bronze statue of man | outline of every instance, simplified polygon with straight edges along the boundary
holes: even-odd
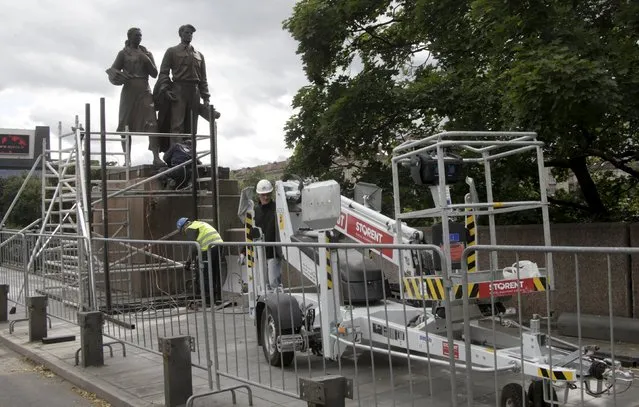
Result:
[[[207,79],[205,60],[201,52],[195,50],[191,44],[193,33],[197,30],[190,24],[180,26],[178,32],[182,43],[167,49],[163,58],[154,91],[154,97],[159,110],[158,119],[159,127],[161,132],[179,133],[191,133],[191,114],[193,113],[195,131],[197,127],[198,115],[207,111],[210,97]],[[204,103],[200,105],[200,97]],[[172,74],[172,80],[168,75]]]
[[[111,83],[118,86],[123,85],[120,98],[118,127],[116,131],[121,132],[125,131],[127,126],[130,132],[157,132],[157,122],[153,97],[148,80],[149,76],[156,78],[158,71],[151,53],[145,47],[141,45],[142,33],[138,27],[128,29],[124,48],[118,53],[112,66],[106,71]],[[160,148],[157,137],[149,136],[149,149],[153,154],[153,165],[165,165],[159,156]],[[126,143],[122,141],[123,151]],[[129,152],[131,146],[129,139]]]

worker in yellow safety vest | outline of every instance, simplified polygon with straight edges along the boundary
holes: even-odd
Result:
[[[206,222],[195,220],[190,220],[185,217],[181,217],[177,222],[177,227],[178,231],[186,236],[186,240],[197,242],[200,246],[202,253],[204,285],[206,300],[206,305],[210,305],[210,301],[209,272],[212,276],[213,286],[213,297],[215,304],[220,304],[222,299],[221,291],[221,277],[219,248],[215,245],[223,241],[220,235],[216,229]],[[189,269],[193,260],[198,258],[197,247],[193,246],[186,264]],[[198,284],[196,293],[200,293],[200,288]],[[199,278],[199,273],[195,272],[197,281]],[[210,262],[211,268],[208,267]]]

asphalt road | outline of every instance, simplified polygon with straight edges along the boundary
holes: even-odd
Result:
[[[110,405],[91,394],[78,389],[71,384],[65,381],[48,370],[25,359],[0,344],[0,407],[26,406],[71,407],[109,407]]]

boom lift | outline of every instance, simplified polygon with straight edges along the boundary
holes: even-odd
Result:
[[[247,190],[243,191],[238,214],[245,218],[249,283],[249,314],[256,322],[258,340],[270,365],[285,366],[291,363],[296,352],[310,352],[335,361],[348,350],[362,349],[445,365],[469,366],[475,371],[522,371],[531,381],[528,391],[528,399],[550,401],[558,388],[564,390],[563,404],[568,400],[568,392],[579,384],[592,396],[603,395],[602,388],[632,383],[633,373],[610,361],[594,358],[592,348],[576,346],[549,336],[540,331],[540,318],[535,315],[519,337],[519,330],[491,330],[484,321],[499,320],[507,313],[502,301],[514,295],[550,290],[554,284],[551,254],[547,255],[546,269],[523,260],[504,270],[497,270],[497,254],[491,253],[489,270],[478,270],[477,253],[470,253],[465,262],[461,254],[464,249],[477,243],[475,226],[476,216],[488,216],[491,245],[496,244],[494,217],[501,213],[525,210],[542,210],[545,246],[551,246],[542,147],[535,133],[475,132],[445,132],[398,146],[394,151],[392,161],[395,220],[342,195],[335,180],[305,184],[300,178],[275,182],[277,220],[284,261],[297,270],[316,288],[315,292],[298,292],[268,287],[264,248],[259,229],[253,226],[253,207]],[[513,156],[537,162],[540,200],[536,201],[498,202],[493,200],[491,164],[496,160]],[[399,195],[400,167],[408,168],[414,183],[430,187],[435,207],[403,213]],[[486,202],[480,202],[473,180],[464,174],[469,165],[484,167]],[[432,244],[428,245],[422,232],[406,225],[403,219],[436,218],[440,221],[432,227]],[[502,388],[501,405],[523,405],[521,384],[511,383]],[[399,299],[392,298],[380,261],[387,262],[398,274]],[[463,203],[452,203],[450,185],[464,183],[470,188]],[[356,245],[395,244],[393,248],[371,247],[377,261],[373,261]],[[326,247],[326,242],[351,241],[348,247]]]

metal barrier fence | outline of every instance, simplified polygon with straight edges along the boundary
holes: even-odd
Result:
[[[326,375],[344,376],[349,384],[347,393],[353,400],[346,405],[379,406],[440,405],[444,406],[595,405],[629,406],[639,398],[639,387],[634,383],[634,372],[620,364],[615,337],[616,330],[612,304],[615,293],[612,269],[620,260],[613,257],[639,254],[639,249],[548,247],[475,246],[464,253],[461,270],[456,270],[449,278],[437,273],[408,277],[399,269],[381,267],[379,256],[371,259],[370,250],[396,250],[398,255],[428,252],[435,263],[445,261],[439,247],[426,245],[355,245],[304,243],[287,245],[267,244],[280,247],[284,258],[282,287],[268,287],[268,278],[237,269],[231,260],[227,260],[227,287],[241,290],[229,305],[212,309],[213,363],[218,389],[221,376],[296,398],[304,396],[306,379],[320,379]],[[590,340],[583,337],[585,316],[581,315],[579,303],[585,301],[578,265],[584,261],[601,263],[603,279],[596,295],[608,299],[600,314],[606,316],[609,341]],[[560,334],[553,313],[555,301],[566,307],[566,298],[575,286],[576,314],[574,339]],[[466,258],[474,250],[511,253],[479,257],[486,262],[493,261],[501,267],[491,267],[480,262],[479,272],[467,273]],[[254,243],[255,252],[247,253],[247,260],[258,272],[262,243]],[[236,259],[234,244],[223,243],[224,258]],[[261,305],[251,300],[265,295],[281,306]],[[557,283],[547,275],[546,259],[554,263]],[[304,250],[313,261],[310,266],[294,253]],[[567,273],[574,275],[576,284],[568,284]],[[563,258],[555,253],[574,253],[573,257]]]
[[[77,325],[77,311],[101,310],[105,316],[104,335],[159,354],[158,338],[163,336],[186,335],[192,337],[194,352],[193,365],[210,372],[207,333],[209,321],[205,318],[202,300],[203,285],[196,283],[202,280],[202,270],[194,267],[202,263],[198,243],[167,241],[144,241],[96,238],[92,240],[92,275],[88,260],[88,239],[81,236],[57,234],[37,234],[0,231],[0,284],[9,284],[8,299],[15,304],[23,306],[27,318],[26,297],[47,295],[47,314]],[[196,253],[192,268],[185,268],[184,263],[193,247]],[[109,278],[105,277],[108,269]]]
[[[444,261],[440,248],[432,245],[370,245],[335,243],[304,243],[290,244],[276,243],[287,262],[282,262],[282,286],[269,286],[268,277],[256,275],[260,271],[256,265],[265,255],[261,248],[274,245],[254,242],[255,252],[248,253],[246,260],[256,270],[239,270],[235,265],[237,243],[221,243],[228,266],[226,281],[241,281],[249,284],[231,284],[242,288],[246,295],[237,294],[231,305],[212,309],[213,326],[214,368],[218,385],[222,376],[299,399],[306,380],[331,375],[343,376],[349,383],[352,401],[349,405],[368,406],[391,405],[395,406],[422,405],[424,401],[443,400],[443,405],[450,405],[458,388],[463,388],[448,371],[452,354],[443,354],[443,343],[453,343],[453,332],[442,329],[425,330],[430,307],[416,297],[430,295],[443,303],[448,302],[445,279],[432,275],[432,286],[419,286],[412,301],[400,301],[406,287],[417,287],[418,277],[407,280],[400,269],[387,270],[385,276],[381,258],[370,259],[370,250],[396,251],[395,256],[425,252]]]
[[[50,236],[2,231],[0,235],[0,282],[11,285],[10,300],[22,304],[28,295],[48,295],[50,314],[75,323],[78,308],[101,310],[105,316],[104,335],[156,353],[159,336],[191,335],[194,366],[208,372],[210,388],[224,389],[231,380],[283,394],[282,405],[288,397],[309,400],[308,382],[329,376],[344,379],[343,392],[352,399],[346,405],[369,406],[491,406],[548,405],[558,402],[581,406],[597,405],[630,406],[639,398],[639,389],[620,355],[619,330],[613,311],[617,268],[631,256],[639,255],[639,249],[569,247],[475,246],[464,251],[461,269],[448,276],[435,271],[447,261],[437,245],[372,245],[333,243],[223,243],[205,255],[194,242],[91,239],[93,279],[88,278],[88,264],[82,261],[86,240],[77,236]],[[598,315],[605,315],[606,340],[591,340],[583,333],[593,333],[581,308],[595,297],[602,299]],[[415,258],[427,272],[416,276],[406,274],[399,262],[392,265],[378,254]],[[561,333],[553,313],[557,304],[576,313],[571,333]],[[275,281],[273,260],[266,259],[266,246],[275,246],[281,258],[281,281]],[[603,273],[585,280],[578,267],[585,262],[600,264]],[[214,271],[220,270],[221,301],[209,307],[202,306],[205,298],[216,301]],[[466,257],[479,251],[479,271],[467,273]],[[185,263],[194,248],[197,259],[187,268]],[[549,263],[554,266],[554,281],[546,274]],[[244,265],[238,264],[238,252],[245,252]]]
[[[25,296],[47,296],[47,313],[62,320],[77,324],[77,311],[89,309],[89,300],[90,294],[87,251],[88,239],[78,235],[26,233],[26,238],[28,255],[26,268],[28,272],[27,285],[24,290]]]
[[[639,255],[639,249],[606,247],[480,246],[465,249],[462,257],[463,271],[453,281],[463,308],[463,341],[455,351],[461,361],[472,355],[473,366],[490,365],[497,367],[489,381],[474,373],[468,364],[463,372],[466,380],[467,406],[474,406],[480,398],[477,383],[482,379],[487,387],[492,380],[493,394],[499,395],[490,406],[517,405],[520,400],[531,405],[626,406],[638,405],[639,388],[634,381],[634,371],[621,365],[620,348],[630,360],[628,366],[636,366],[632,348],[616,340],[615,333],[622,333],[626,339],[637,336],[639,325],[635,320],[624,320],[629,326],[616,326],[616,317],[613,312],[613,302],[617,302],[615,285],[628,283],[626,271],[633,255]],[[484,257],[487,267],[485,272],[468,272],[466,259],[476,253]],[[473,320],[471,307],[481,301],[493,310],[488,321]],[[580,264],[601,267],[601,274],[588,276],[581,275]],[[582,314],[582,306],[597,301],[598,317]],[[507,307],[512,307],[516,315],[509,319],[496,315],[497,308],[508,315]],[[557,304],[571,312],[553,316]],[[554,271],[554,279],[549,278],[545,273],[551,264]]]
[[[77,235],[59,235],[12,232],[2,231],[0,235],[2,239],[0,253],[2,261],[0,272],[0,280],[10,285],[9,299],[17,305],[25,305],[27,297],[47,295],[48,299],[48,314],[69,322],[77,323],[77,311],[82,308],[86,308],[89,291],[86,259],[82,249],[87,247],[87,239]]]
[[[28,256],[29,254],[25,236],[23,233],[6,231],[0,231],[0,283],[9,285],[9,290],[8,297],[9,301],[17,305],[25,305],[24,287],[28,287],[28,283],[26,269]]]
[[[194,352],[193,365],[209,372],[209,384],[211,379],[209,362],[211,358],[208,340],[210,327],[203,302],[205,296],[204,267],[198,243],[190,242],[92,238],[94,258],[106,261],[98,262],[99,268],[96,272],[96,308],[105,314],[104,335],[152,352],[160,354],[158,338],[185,335],[191,337],[191,345]],[[191,255],[193,259],[190,265],[184,265]]]

